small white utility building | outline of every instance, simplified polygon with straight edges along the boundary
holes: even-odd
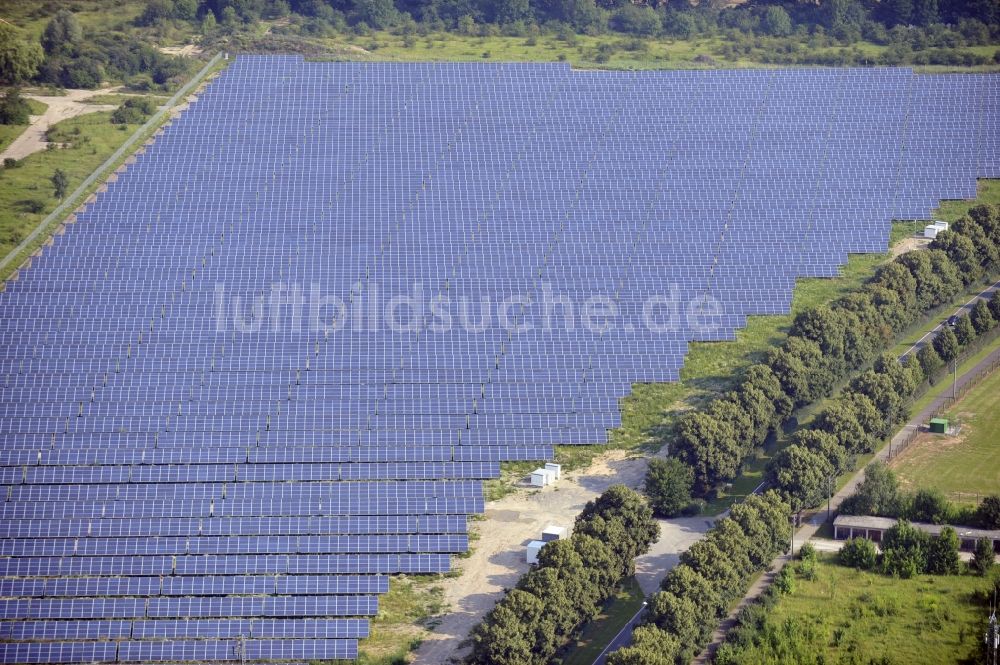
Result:
[[[542,532],[542,540],[545,542],[564,539],[567,537],[567,529],[563,527],[552,525],[545,528]]]
[[[546,544],[544,541],[536,540],[531,540],[526,547],[526,562],[529,564],[537,564],[540,550]]]
[[[532,486],[543,487],[552,483],[555,479],[551,471],[544,468],[539,468],[532,471],[530,481]]]
[[[949,230],[949,223],[942,221],[936,221],[931,224],[924,227],[924,237],[927,238],[932,239],[937,237],[938,233]]]

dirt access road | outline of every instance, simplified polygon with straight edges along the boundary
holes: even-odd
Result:
[[[453,560],[462,576],[444,580],[445,600],[450,609],[416,651],[413,662],[437,665],[461,658],[467,651],[466,639],[470,631],[503,595],[504,589],[512,587],[529,568],[525,560],[524,545],[530,540],[540,538],[540,531],[550,524],[569,527],[587,502],[600,494],[612,484],[621,483],[638,489],[645,474],[647,459],[629,458],[621,451],[609,451],[584,471],[568,474],[551,486],[540,489],[525,488],[500,500],[488,504],[484,520],[472,524],[478,539],[472,542],[473,552],[469,558]],[[677,562],[679,555],[706,532],[712,522],[703,517],[661,521],[661,536],[648,553],[637,560],[637,579],[646,594],[655,591],[666,572]]]
[[[22,134],[11,143],[6,150],[0,153],[0,159],[12,158],[19,160],[29,155],[47,149],[46,133],[49,128],[61,121],[84,114],[115,109],[116,105],[92,104],[84,103],[85,100],[94,96],[116,92],[116,87],[96,90],[85,90],[69,89],[64,96],[45,96],[25,93],[24,97],[44,103],[49,107],[41,116],[31,116],[29,125]]]

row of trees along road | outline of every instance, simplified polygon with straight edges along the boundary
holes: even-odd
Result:
[[[955,356],[958,334],[948,330],[905,365],[881,353],[900,332],[930,311],[953,300],[968,287],[1000,271],[1000,208],[981,204],[933,241],[928,250],[908,252],[881,267],[860,289],[828,305],[816,306],[796,316],[784,343],[770,351],[763,362],[750,366],[735,389],[713,400],[706,408],[684,415],[679,422],[671,451],[692,470],[694,493],[709,497],[719,484],[735,479],[745,462],[771,433],[786,423],[795,409],[830,395],[836,385],[867,365],[874,367],[856,378],[843,398],[819,415],[815,426],[803,434],[771,476],[792,491],[792,479],[778,479],[778,468],[791,465],[815,468],[811,455],[823,454],[834,470],[848,468],[852,455],[868,452],[905,416],[905,400],[930,372]],[[978,304],[960,330],[986,331],[999,319],[998,302]],[[805,483],[804,489],[787,492],[800,503],[812,499],[813,483]]]
[[[659,528],[645,499],[639,494],[623,485],[615,485],[586,505],[576,520],[570,538],[547,543],[540,551],[538,565],[522,577],[514,588],[505,595],[472,632],[472,652],[470,662],[485,665],[542,665],[548,662],[583,624],[597,616],[601,607],[624,579],[635,573],[635,557],[646,552],[659,536]]]
[[[608,665],[673,665],[680,662],[689,662],[705,645],[732,603],[743,596],[755,575],[768,567],[775,556],[788,548],[791,531],[788,505],[777,492],[769,491],[762,495],[755,495],[734,506],[728,516],[718,521],[702,540],[695,543],[680,558],[680,563],[669,572],[661,583],[661,590],[650,597],[646,623],[634,629],[632,645],[609,654]]]

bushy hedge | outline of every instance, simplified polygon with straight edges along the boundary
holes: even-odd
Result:
[[[635,557],[646,552],[659,535],[659,526],[642,496],[623,485],[615,485],[587,505],[577,518],[570,538],[548,543],[540,550],[538,566],[522,577],[516,586],[487,615],[472,633],[473,648],[470,662],[486,665],[541,665],[548,662],[556,652],[583,623],[597,616],[601,606],[612,594],[623,579],[634,574]]]
[[[634,632],[631,646],[611,653],[607,661],[609,665],[671,665],[676,662],[687,662],[702,649],[732,602],[744,595],[754,575],[766,568],[777,554],[787,549],[790,536],[789,507],[775,491],[752,497],[733,507],[728,517],[719,520],[703,539],[692,545],[661,583],[661,590],[649,599],[647,624]]]
[[[156,110],[156,106],[151,100],[138,97],[130,97],[123,102],[111,115],[111,122],[115,124],[138,124],[143,122]]]
[[[940,491],[933,489],[921,489],[911,493],[902,491],[895,475],[884,463],[874,462],[865,468],[865,478],[858,486],[854,493],[842,502],[839,510],[842,514],[885,517],[935,524],[954,524],[989,530],[1000,529],[1000,495],[990,495],[983,498],[978,507],[973,508],[951,504]]]
[[[735,479],[745,461],[773,430],[786,423],[794,409],[830,395],[836,385],[875,360],[873,368],[854,380],[842,398],[819,415],[815,430],[832,435],[836,440],[807,433],[774,467],[772,478],[800,503],[817,499],[816,481],[797,473],[780,477],[778,471],[790,465],[820,476],[843,470],[852,463],[851,456],[869,451],[906,416],[905,403],[928,374],[939,368],[941,351],[923,351],[903,365],[881,352],[895,336],[927,312],[954,299],[967,286],[1000,269],[1000,208],[981,204],[933,241],[928,250],[903,254],[881,268],[859,291],[796,315],[786,342],[768,353],[765,362],[749,367],[736,389],[712,401],[707,408],[681,417],[673,450],[693,470],[695,494],[710,494],[718,484]],[[988,328],[989,319],[997,320],[1000,300],[978,306],[970,327],[975,331]]]

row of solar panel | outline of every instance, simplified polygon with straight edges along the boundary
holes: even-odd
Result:
[[[455,446],[456,460],[475,459],[457,456],[474,453],[461,453],[460,448],[484,446],[531,450],[553,443],[570,443],[578,436],[590,439],[607,436],[604,430],[578,428],[571,430],[546,428],[538,430],[531,437],[524,429],[501,432],[482,430],[448,430],[426,431],[385,430],[325,431],[281,431],[277,430],[194,432],[160,431],[146,432],[71,432],[68,423],[59,423],[46,432],[23,432],[5,439],[9,440],[8,450],[19,448],[37,449],[41,447],[70,449],[107,447],[111,442],[148,451],[153,448],[196,447],[215,444],[219,447],[236,447],[263,448],[275,446],[299,447],[356,446],[376,448],[371,455],[386,455],[381,449],[394,446]],[[574,375],[565,379],[576,382],[605,381],[602,377]],[[606,381],[607,386],[624,384],[620,381]],[[360,451],[351,454],[366,455]]]
[[[408,516],[295,517],[229,518],[100,519],[10,520],[0,524],[0,538],[64,538],[142,536],[206,536],[283,535],[372,534],[379,535],[401,533],[465,533],[467,528],[465,515],[414,515]]]
[[[147,465],[214,464],[318,464],[342,462],[365,463],[377,462],[486,461],[504,461],[512,459],[553,459],[552,446],[461,447],[455,448],[438,445],[422,445],[419,436],[411,440],[412,446],[388,447],[352,447],[329,440],[326,446],[309,446],[295,447],[289,442],[280,446],[258,448],[234,447],[204,448],[193,442],[190,447],[155,448],[158,436],[133,434],[83,437],[90,446],[76,445],[79,440],[64,434],[51,437],[32,437],[20,443],[26,447],[0,450],[0,466],[116,465],[121,464]]]
[[[96,642],[0,643],[0,663],[83,663],[213,661],[269,660],[309,659],[313,660],[352,659],[357,657],[357,640],[278,640],[215,641],[211,640],[158,642],[147,641]]]
[[[97,500],[128,500],[138,498],[155,498],[182,497],[216,499],[220,505],[228,499],[233,501],[268,498],[287,500],[343,501],[357,499],[387,499],[446,497],[482,497],[481,483],[474,480],[434,480],[289,483],[285,482],[223,483],[85,484],[37,485],[12,486],[7,493],[7,503],[19,500],[37,501],[90,499]]]
[[[369,636],[369,620],[360,618],[316,619],[257,619],[124,620],[57,620],[0,622],[0,640],[9,641],[40,640],[104,640],[202,638],[312,639],[363,638]]]
[[[273,577],[267,576],[173,577],[112,577],[45,579],[0,579],[0,597],[40,597],[53,598],[67,596],[102,597],[131,596],[215,596],[242,595],[321,595],[382,594],[388,592],[388,577],[378,575],[353,576],[349,575],[327,575],[321,576],[294,575]]]
[[[0,467],[0,485],[43,484],[172,483],[270,482],[303,481],[344,481],[351,480],[422,479],[435,480],[469,478],[495,478],[499,476],[499,462],[355,463],[344,464],[285,464],[187,465],[167,466],[155,465],[119,466],[46,466]]]
[[[0,541],[0,555],[16,557],[48,557],[117,555],[140,556],[168,554],[282,554],[397,553],[464,552],[468,550],[468,536],[464,534],[444,535],[411,534],[399,535],[351,535],[258,536],[226,536],[106,538],[91,537],[81,538],[16,539],[10,538]]]
[[[108,618],[226,617],[257,616],[261,617],[310,616],[373,616],[378,612],[377,596],[350,595],[344,596],[273,596],[254,596],[117,598],[26,599],[0,600],[0,619],[45,619],[66,618],[71,619]]]
[[[318,499],[308,500],[251,499],[221,501],[174,499],[171,505],[155,505],[148,503],[156,497],[128,501],[98,502],[91,500],[86,505],[64,503],[55,497],[50,500],[24,503],[8,501],[0,505],[0,519],[130,518],[159,517],[266,517],[377,515],[472,514],[484,511],[484,501],[481,497],[451,498],[426,497],[409,499],[357,497],[335,501]]]
[[[15,434],[27,432],[50,432],[63,425],[67,431],[84,432],[145,431],[252,431],[259,429],[314,430],[333,429],[342,430],[365,429],[429,430],[486,428],[493,429],[533,429],[547,427],[563,429],[588,428],[612,428],[620,425],[620,414],[595,412],[567,413],[474,413],[470,404],[466,414],[414,414],[398,413],[371,415],[357,412],[297,413],[275,415],[223,414],[211,416],[184,415],[180,416],[133,415],[93,416],[85,412],[79,416],[7,416],[0,425],[0,434]]]
[[[442,573],[450,570],[450,555],[441,553],[414,554],[256,555],[147,556],[137,557],[117,556],[17,558],[0,559],[0,577],[146,576],[184,575],[199,576],[226,575],[272,575],[277,574],[306,575],[422,573]],[[467,510],[463,514],[472,514],[475,510]]]

